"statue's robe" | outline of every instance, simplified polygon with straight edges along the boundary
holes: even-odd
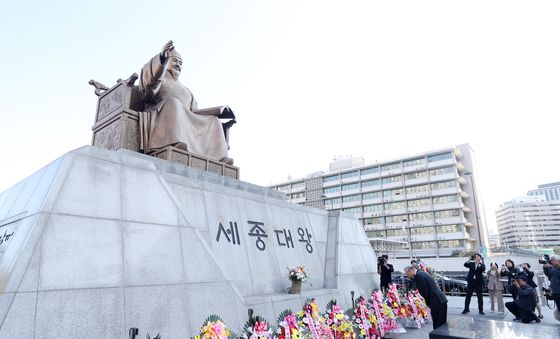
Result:
[[[158,54],[149,61],[142,69],[140,75],[140,90],[146,106],[140,122],[141,128],[141,149],[147,153],[156,149],[171,145],[206,157],[210,159],[219,161],[228,156],[228,149],[222,125],[218,117],[210,115],[201,115],[192,113],[199,109],[191,91],[177,80],[175,80],[167,70],[167,64],[162,65]]]

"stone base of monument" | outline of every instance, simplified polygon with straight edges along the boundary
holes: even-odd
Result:
[[[151,155],[163,159],[176,162],[202,170],[237,179],[239,179],[239,168],[217,161],[213,161],[206,158],[172,146],[167,146],[150,154]]]
[[[0,338],[126,338],[130,327],[140,328],[139,337],[160,332],[163,338],[189,338],[196,332],[209,314],[219,314],[233,331],[239,332],[246,320],[248,307],[272,323],[284,309],[299,310],[307,298],[315,297],[322,309],[333,298],[343,307],[349,309],[351,302],[350,290],[363,295],[380,284],[375,269],[376,257],[358,220],[344,214],[331,213],[286,202],[279,192],[177,163],[125,150],[111,151],[89,146],[66,154],[0,195]],[[310,275],[310,284],[299,294],[287,294],[291,285],[286,268],[304,264]]]
[[[449,320],[446,324],[430,332],[429,339],[470,339],[475,338],[479,339],[504,338],[560,338],[560,328],[552,326],[538,325],[534,324],[525,324],[518,322],[513,322],[485,319],[481,317],[474,318],[464,317],[457,317]]]

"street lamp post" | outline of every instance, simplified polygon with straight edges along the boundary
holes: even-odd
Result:
[[[477,229],[478,234],[479,246],[481,250],[483,246],[481,235],[481,225],[478,210],[478,206],[476,198],[476,188],[474,182],[472,178],[472,172],[466,171],[462,174],[467,177],[468,177],[472,187],[472,191],[473,195],[475,212],[475,218],[477,225],[478,231]]]

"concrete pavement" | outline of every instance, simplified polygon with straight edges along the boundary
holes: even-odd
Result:
[[[472,297],[470,308],[471,312],[465,315],[460,314],[464,308],[464,296],[455,297],[447,296],[448,300],[448,319],[457,317],[474,318],[479,318],[512,322],[514,317],[506,308],[504,314],[500,314],[497,312],[490,312],[489,297],[484,297],[484,311],[486,315],[482,316],[478,314],[478,309],[476,296]],[[429,324],[418,330],[416,329],[407,329],[407,333],[394,336],[394,338],[403,339],[407,338],[412,339],[429,338],[429,334],[432,330],[432,324]],[[545,304],[542,308],[543,318],[540,323],[521,324],[525,326],[560,326],[560,322],[556,320],[553,315],[553,310],[549,308]],[[504,303],[512,300],[511,296],[504,298]],[[553,304],[549,302],[552,307]]]

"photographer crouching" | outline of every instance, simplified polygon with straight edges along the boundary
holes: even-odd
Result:
[[[545,275],[549,278],[550,282],[550,288],[552,292],[552,297],[555,303],[558,310],[560,310],[560,255],[553,255],[549,257],[545,255],[544,260],[539,260],[539,264],[543,264],[543,270]]]

